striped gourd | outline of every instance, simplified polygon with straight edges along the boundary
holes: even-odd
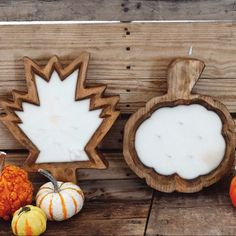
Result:
[[[42,209],[46,213],[48,220],[62,221],[72,217],[76,214],[82,209],[84,201],[84,195],[80,187],[72,183],[68,182],[64,182],[56,181],[51,174],[44,170],[38,170],[51,181],[41,186],[36,196],[36,205]]]
[[[40,235],[45,232],[47,223],[47,219],[45,214],[43,210],[37,207],[30,205],[26,205],[18,210],[14,213],[11,225],[13,233],[16,235],[25,236],[33,236]]]

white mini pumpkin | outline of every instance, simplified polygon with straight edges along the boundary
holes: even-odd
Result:
[[[76,214],[82,209],[84,202],[84,195],[80,187],[72,183],[68,182],[64,182],[56,181],[52,175],[48,171],[40,169],[39,172],[49,179],[51,181],[41,186],[36,196],[36,205],[42,209],[46,213],[48,220],[61,221],[65,220],[70,218]]]

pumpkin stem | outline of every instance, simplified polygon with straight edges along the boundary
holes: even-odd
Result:
[[[24,212],[26,212],[31,211],[30,207],[26,206],[24,206],[24,208],[23,206],[18,214],[19,215]]]
[[[57,181],[49,171],[42,169],[38,169],[38,172],[50,180],[50,181],[53,185],[54,186],[54,190],[55,192],[59,192],[59,187]]]
[[[6,154],[5,152],[0,152],[0,175],[2,172],[4,167]]]

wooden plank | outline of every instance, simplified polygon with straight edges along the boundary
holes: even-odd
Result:
[[[78,179],[79,183],[80,181],[99,180],[104,180],[108,179],[110,180],[115,179],[113,180],[124,179],[136,179],[137,177],[131,170],[126,163],[123,156],[122,152],[107,152],[109,153],[104,153],[104,158],[108,161],[109,165],[107,169],[103,170],[89,169],[80,169],[77,174]],[[9,164],[17,165],[17,166],[21,167],[23,163],[27,156],[27,152],[17,152],[16,151],[9,153],[7,156],[6,163]],[[41,182],[45,181],[45,178],[41,175],[37,173],[29,173],[30,180],[33,182]],[[234,168],[234,166],[232,170],[232,171],[236,172]],[[236,163],[236,158],[235,160],[235,165]]]
[[[85,192],[86,200],[83,211],[68,221],[60,222],[48,222],[48,226],[45,235],[55,235],[55,230],[58,235],[134,235],[143,235],[148,214],[148,211],[152,195],[152,190],[150,189],[138,179],[132,180],[110,180],[88,181],[83,181],[80,185]],[[10,225],[0,221],[0,235],[11,235]],[[35,183],[34,186],[36,191],[43,183]]]
[[[129,24],[125,23],[121,24],[84,24],[62,25],[40,25],[0,26],[1,37],[0,42],[1,47],[0,70],[0,96],[9,97],[12,89],[26,90],[22,57],[29,56],[43,65],[52,54],[58,54],[66,64],[77,56],[81,51],[85,50],[91,53],[91,60],[89,66],[87,80],[89,85],[104,83],[108,84],[107,94],[120,94],[121,98],[119,105],[122,114],[129,114],[135,111],[151,98],[166,93],[166,76],[168,63],[176,57],[187,57],[192,46],[192,56],[205,61],[206,67],[200,79],[194,88],[194,92],[216,97],[227,106],[231,112],[236,113],[236,76],[235,53],[236,24],[226,23],[166,23],[162,24],[148,23],[144,24],[138,23]],[[123,125],[118,121],[101,146],[101,148],[111,148],[120,149],[122,145],[122,135]],[[0,149],[22,149],[21,145],[17,143],[5,128],[0,123]]]
[[[134,78],[129,78],[125,79],[110,79],[92,80],[92,84],[90,79],[88,85],[93,85],[97,83],[108,84],[108,88],[106,91],[106,95],[119,94],[120,96],[120,102],[118,106],[122,113],[132,113],[137,109],[145,104],[145,102],[155,96],[160,96],[166,93],[167,87],[166,89],[167,83],[166,78],[161,79],[149,78],[142,79],[138,79],[138,83]],[[211,79],[201,78],[196,84],[193,90],[194,93],[198,93],[215,97],[225,104],[231,112],[236,112],[236,103],[234,102],[236,98],[236,79],[218,78],[220,79]],[[11,99],[10,93],[13,87],[21,90],[22,91],[26,91],[25,85],[19,86],[15,83],[19,82],[5,81],[0,81],[0,96],[5,97],[7,93]],[[20,81],[20,83],[24,84],[24,81]]]
[[[48,226],[45,235],[55,235],[55,230],[58,235],[143,235],[145,229],[146,221],[148,214],[148,210],[150,206],[153,192],[144,182],[131,173],[123,159],[121,153],[106,153],[105,155],[111,166],[106,170],[94,170],[94,173],[90,170],[80,170],[78,175],[79,183],[85,194],[86,200],[84,208],[80,214],[67,221],[61,222],[48,222]],[[7,163],[15,164],[20,166],[27,155],[23,153],[13,153],[8,155]],[[37,175],[30,174],[31,179],[34,183],[34,196],[41,185],[47,180]],[[0,220],[0,235],[11,235],[10,224]]]
[[[193,46],[192,56],[199,57],[205,61],[207,65],[202,77],[211,78],[209,77],[234,78],[235,75],[233,57],[234,59],[235,29],[235,24],[225,23],[167,23],[157,24],[153,23],[137,24],[83,24],[61,25],[34,25],[12,26],[1,26],[0,31],[2,36],[0,41],[2,54],[0,71],[3,79],[7,75],[9,80],[24,80],[23,76],[23,67],[22,56],[28,56],[34,58],[43,65],[51,54],[58,54],[67,62],[78,55],[82,50],[88,50],[92,56],[90,63],[88,75],[88,79],[110,78],[117,79],[127,78],[139,76],[138,78],[150,78],[151,74],[155,78],[165,78],[167,66],[172,58],[178,56],[188,56],[189,48]],[[131,68],[127,70],[125,66],[130,64]],[[130,50],[126,50],[126,46],[130,46]]]
[[[0,96],[9,97],[11,89],[19,89],[25,91],[24,71],[22,57],[29,56],[37,60],[42,66],[52,54],[58,54],[66,64],[77,56],[81,51],[86,50],[92,53],[88,71],[88,84],[92,85],[102,83],[108,84],[107,94],[121,94],[121,99],[119,105],[122,114],[130,114],[145,104],[147,100],[157,95],[162,95],[166,90],[166,78],[167,66],[174,57],[187,57],[192,45],[192,56],[204,60],[206,64],[202,77],[194,88],[194,92],[214,96],[226,105],[231,112],[236,112],[236,79],[235,41],[236,33],[236,24],[226,23],[170,23],[160,24],[148,23],[144,24],[136,23],[134,24],[111,24],[39,25],[1,26],[0,31],[1,35],[0,44]],[[100,147],[120,149],[122,145],[122,135],[123,125],[118,122]],[[0,123],[0,149],[19,149],[23,147],[15,141],[6,129]]]
[[[136,235],[143,235],[146,221],[148,207],[146,203],[139,203],[131,202],[119,203],[103,202],[94,204],[87,203],[81,213],[66,221],[60,222],[48,222],[47,227],[47,232],[43,235],[55,235],[55,231],[58,236],[70,235]],[[0,235],[11,235],[10,223],[4,223],[1,220],[0,225]]]
[[[35,59],[41,64],[45,64],[47,60],[52,54],[56,54],[62,58],[66,64],[78,55],[81,51],[86,50],[91,53],[91,60],[89,66],[88,79],[98,80],[101,79],[111,79],[118,80],[130,78],[166,78],[166,69],[170,61],[176,57],[188,57],[190,48],[192,45],[192,57],[196,57],[205,61],[206,67],[202,76],[204,78],[235,78],[234,60],[236,24],[227,23],[124,23],[116,24],[84,24],[42,25],[22,25],[0,26],[1,37],[0,41],[1,45],[1,53],[3,56],[0,61],[1,80],[24,81],[22,56],[28,56]],[[129,65],[130,69],[125,68]],[[17,86],[23,86],[21,83]],[[130,47],[128,51],[126,47]]]
[[[233,0],[222,1],[218,0],[214,1],[207,0],[187,1],[182,0],[180,1],[162,1],[128,0],[130,1],[122,0],[111,1],[107,0],[99,1],[101,0],[90,1],[82,0],[78,1],[74,0],[60,1],[27,0],[23,1],[14,1],[2,0],[0,4],[1,9],[0,14],[0,20],[79,20],[119,20],[123,21],[142,20],[235,20],[235,5]]]
[[[63,236],[68,229],[75,234],[79,231],[79,235],[101,235],[114,233],[112,235],[142,235],[144,231],[147,214],[151,198],[151,189],[139,179],[135,178],[121,180],[126,177],[122,174],[117,176],[116,170],[111,167],[110,173],[107,177],[114,175],[117,179],[110,180],[104,179],[103,181],[102,173],[97,173],[92,177],[81,177],[80,185],[86,194],[86,204],[82,213],[68,221],[60,223],[60,232]],[[233,235],[236,233],[234,224],[236,215],[228,197],[228,189],[230,177],[207,189],[197,194],[180,194],[176,193],[170,194],[157,193],[154,202],[148,227],[147,235],[151,235],[164,234],[168,235],[172,234],[187,235],[191,234],[190,229],[194,229],[193,234],[204,235],[230,234]],[[5,224],[1,220],[0,225],[1,235],[10,235],[9,224]],[[49,222],[48,226],[47,235],[52,235],[58,227],[58,223],[53,223]],[[24,158],[23,153],[19,159],[17,155],[11,155],[8,160],[18,165]],[[43,179],[38,179],[39,183],[35,183],[35,193],[42,184]],[[110,158],[109,163],[113,158],[118,159],[115,154],[107,154]],[[95,226],[91,231],[91,223]],[[221,220],[226,217],[225,221]],[[152,223],[153,229],[150,228]]]
[[[236,214],[235,210],[231,204],[228,193],[229,185],[231,177],[223,179],[215,185],[196,194],[181,194],[179,193],[167,194],[156,192],[155,195],[151,211],[147,228],[146,235],[236,235],[236,225],[235,227]]]
[[[129,168],[124,160],[123,155],[122,153],[105,153],[104,156],[107,161],[108,161],[109,165],[108,169],[103,170],[99,170],[93,169],[95,170],[87,169],[82,169],[78,171],[78,180],[90,180],[94,179],[98,180],[109,179],[132,179],[137,178],[137,177]]]
[[[67,63],[78,55],[81,51],[86,50],[91,53],[91,59],[88,72],[88,83],[108,83],[108,93],[119,91],[128,92],[125,90],[141,87],[146,84],[150,86],[155,82],[157,87],[165,81],[167,67],[171,60],[176,57],[187,57],[190,49],[192,45],[192,56],[201,59],[207,64],[201,78],[210,78],[218,79],[222,78],[235,79],[235,69],[234,56],[236,24],[214,23],[195,24],[171,23],[165,23],[163,24],[125,24],[51,25],[2,26],[0,27],[0,31],[2,36],[0,40],[1,46],[0,72],[0,96],[9,95],[12,88],[16,89],[25,90],[25,84],[22,57],[27,56],[34,58],[41,64],[45,64],[48,58],[53,54],[57,54],[62,57],[63,61]],[[209,81],[202,80],[202,84],[206,89],[210,88]],[[131,47],[129,51],[125,50],[127,46]],[[131,33],[126,36],[127,31]],[[216,93],[215,96],[221,95]]]
[[[121,152],[110,152],[108,153],[104,153],[104,158],[108,161],[109,165],[108,169],[103,170],[89,169],[81,169],[77,171],[78,181],[99,180],[104,180],[108,179],[110,180],[115,179],[113,180],[122,179],[136,179],[137,177],[129,168],[124,160],[123,156]],[[22,166],[23,163],[27,156],[27,153],[23,152],[10,152],[7,156],[6,163],[13,164],[18,166]],[[37,173],[30,173],[30,178],[32,182],[41,182],[45,181],[45,178],[41,175]]]

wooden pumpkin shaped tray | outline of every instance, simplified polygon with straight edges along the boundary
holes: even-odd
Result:
[[[204,62],[194,59],[177,59],[170,64],[168,71],[168,89],[167,94],[159,97],[155,97],[146,103],[145,107],[141,108],[131,116],[126,124],[124,134],[124,156],[126,161],[130,167],[140,178],[144,178],[149,186],[157,190],[165,192],[179,191],[180,192],[195,192],[216,182],[229,171],[232,166],[234,159],[235,144],[234,139],[234,122],[225,106],[215,99],[205,95],[192,94],[191,90],[197,81],[204,68]]]

